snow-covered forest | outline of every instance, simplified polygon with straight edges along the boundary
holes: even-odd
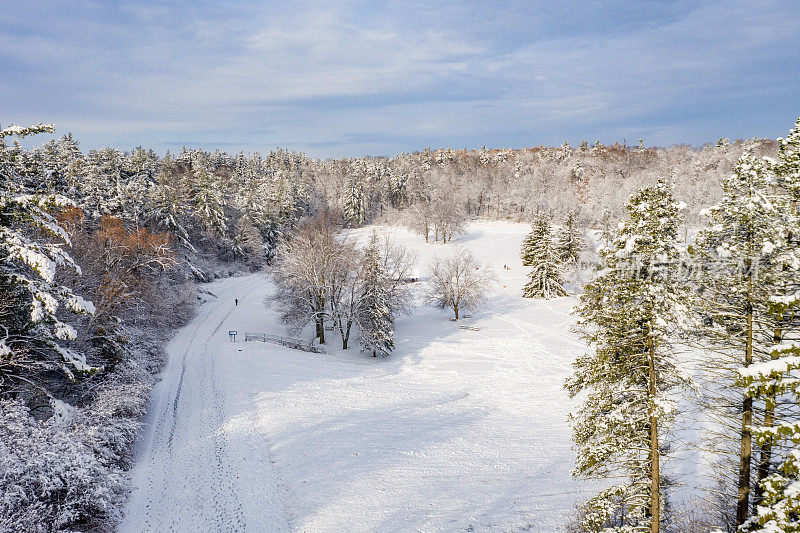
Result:
[[[800,531],[800,412],[797,408],[800,326],[796,312],[800,299],[800,120],[784,139],[721,140],[704,146],[645,147],[593,142],[515,149],[432,149],[390,157],[319,159],[284,150],[251,154],[185,149],[161,156],[142,147],[127,153],[111,148],[83,152],[71,133],[27,150],[21,139],[55,131],[53,125],[9,126],[0,132],[0,527],[7,531],[108,530],[118,527],[130,496],[136,442],[142,435],[153,388],[168,362],[167,341],[216,298],[214,280],[267,274],[271,290],[256,283],[251,327],[270,312],[277,317],[268,333],[313,340],[303,357],[348,369],[364,358],[375,372],[395,359],[421,353],[408,343],[408,318],[437,309],[463,330],[483,334],[471,314],[490,321],[498,294],[517,305],[553,300],[564,315],[575,306],[560,338],[576,344],[568,353],[569,376],[557,374],[550,384],[571,398],[570,431],[558,433],[567,416],[559,406],[550,438],[558,452],[559,475],[586,481],[573,507],[540,523],[540,516],[474,516],[468,527],[508,530],[537,524],[579,531]],[[507,226],[513,253],[500,264],[469,240]],[[304,521],[297,501],[290,529],[320,528]],[[431,522],[417,527],[444,530],[463,525]],[[681,463],[702,464],[686,476]],[[158,529],[158,518],[147,517],[146,529]],[[515,358],[535,358],[537,353],[515,353]]]

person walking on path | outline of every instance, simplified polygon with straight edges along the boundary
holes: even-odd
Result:
[[[235,305],[238,306],[238,298],[235,298]]]

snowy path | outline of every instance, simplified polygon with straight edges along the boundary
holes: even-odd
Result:
[[[145,434],[140,462],[134,472],[134,490],[122,531],[200,531],[289,530],[288,522],[280,505],[269,449],[254,420],[237,429],[233,444],[227,425],[236,391],[221,380],[220,366],[226,363],[220,357],[220,344],[228,342],[228,325],[240,322],[239,318],[263,307],[262,292],[253,292],[265,283],[261,275],[229,280],[211,286],[217,298],[205,303],[198,316],[169,343],[169,365],[154,392],[154,400],[149,420],[150,430]],[[240,298],[240,307],[233,307],[234,297]],[[243,445],[253,449],[242,450]]]
[[[518,297],[525,277],[517,253],[526,225],[476,222],[460,241],[493,267],[500,283],[486,307],[466,322],[481,329],[467,332],[447,321],[447,313],[422,306],[397,322],[397,349],[389,360],[367,358],[355,350],[336,350],[337,337],[329,341],[330,354],[314,354],[263,343],[229,343],[227,330],[282,332],[277,316],[262,304],[273,288],[263,274],[212,283],[208,288],[219,297],[204,304],[195,320],[175,337],[167,349],[171,360],[154,395],[154,402],[134,479],[135,488],[121,531],[554,531],[574,512],[575,504],[589,496],[590,486],[569,476],[573,461],[566,416],[572,404],[561,388],[573,360],[585,347],[571,330],[573,298],[534,302]],[[397,240],[417,251],[422,269],[434,254],[451,253],[455,247],[424,243],[420,238],[395,229]]]

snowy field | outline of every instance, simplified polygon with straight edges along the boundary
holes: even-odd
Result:
[[[528,225],[497,222],[475,222],[451,244],[430,243],[400,228],[380,228],[394,234],[395,241],[416,251],[421,274],[434,256],[452,253],[457,243],[468,248],[495,272],[498,282],[485,306],[461,322],[477,327],[479,331],[462,330],[448,319],[450,313],[421,305],[396,322],[397,349],[389,359],[374,359],[358,353],[357,345],[343,353],[337,335],[331,331],[326,354],[314,354],[262,343],[229,342],[228,330],[248,331],[286,334],[276,313],[263,304],[274,287],[265,274],[221,280],[205,287],[212,293],[193,322],[176,335],[168,347],[169,363],[158,386],[134,474],[134,489],[122,531],[556,531],[595,487],[570,476],[573,460],[567,415],[573,404],[561,388],[574,360],[586,347],[571,330],[574,296],[544,302],[520,297],[526,274],[517,253]],[[354,232],[365,237],[369,229]]]

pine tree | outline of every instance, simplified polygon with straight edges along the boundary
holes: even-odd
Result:
[[[384,263],[379,250],[377,235],[373,233],[369,244],[365,252],[363,268],[363,294],[359,308],[360,342],[364,353],[371,353],[373,357],[378,355],[387,356],[395,349],[394,336],[394,321],[390,291],[387,281],[387,274],[383,268]]]
[[[84,157],[80,150],[78,142],[74,140],[71,132],[63,136],[59,141],[59,163],[62,168],[71,191],[75,191],[78,185],[78,182],[84,170]]]
[[[566,295],[567,293],[563,286],[563,280],[559,258],[551,238],[549,234],[544,234],[533,246],[530,253],[533,260],[532,269],[529,275],[529,280],[523,288],[523,297],[530,298],[543,298],[547,299]]]
[[[195,214],[200,220],[207,232],[212,235],[225,236],[227,232],[227,226],[224,213],[224,201],[221,193],[217,188],[212,177],[202,164],[195,162],[195,168],[193,172],[192,187],[192,192]]]
[[[343,215],[348,226],[353,227],[357,227],[363,224],[366,218],[366,197],[364,191],[364,186],[359,176],[352,174],[349,180],[344,196]]]
[[[793,407],[800,403],[800,382],[796,377],[800,364],[800,238],[800,214],[796,208],[800,197],[800,118],[786,139],[779,139],[779,161],[774,164],[767,162],[775,176],[776,195],[771,199],[776,205],[779,216],[773,226],[774,238],[769,242],[774,245],[775,281],[766,306],[767,315],[773,318],[773,344],[769,348],[770,359],[739,369],[740,385],[748,397],[765,402],[761,423],[752,425],[752,434],[761,451],[758,463],[755,505],[756,515],[751,517],[742,529],[746,531],[764,533],[775,531],[798,532],[800,528],[800,451],[800,419],[792,409],[778,410],[779,402]],[[775,455],[781,464],[775,468]],[[786,450],[776,455],[776,450]]]
[[[715,382],[727,384],[718,395],[710,394],[710,413],[718,415],[721,423],[729,428],[729,439],[738,439],[738,459],[724,459],[720,467],[725,470],[729,464],[738,464],[738,472],[730,477],[738,478],[735,489],[736,525],[742,525],[750,514],[753,450],[751,427],[754,422],[754,400],[738,385],[738,369],[768,358],[774,335],[772,319],[768,305],[769,298],[774,292],[776,277],[776,260],[779,250],[775,242],[775,228],[780,226],[780,213],[771,196],[769,169],[765,161],[745,153],[736,165],[734,173],[723,180],[723,198],[718,205],[708,210],[709,226],[700,233],[691,249],[703,266],[703,275],[700,280],[697,307],[708,325],[702,331],[705,346],[712,354],[708,366]],[[717,406],[737,403],[741,406],[739,422]]]
[[[574,362],[575,373],[565,384],[570,396],[586,393],[585,401],[573,416],[573,439],[577,446],[577,463],[574,475],[625,480],[593,497],[585,506],[583,526],[586,531],[660,531],[664,502],[661,471],[664,427],[674,418],[674,407],[669,394],[686,380],[676,367],[669,339],[671,330],[686,314],[684,284],[676,282],[681,253],[677,236],[678,206],[666,185],[660,181],[657,186],[641,189],[627,204],[628,219],[620,225],[612,246],[601,251],[601,275],[587,285],[577,310],[582,335],[595,350]]]
[[[599,242],[600,248],[611,246],[614,236],[615,227],[614,218],[609,210],[605,210],[602,215],[600,221],[600,225]]]
[[[580,255],[586,244],[582,232],[577,226],[577,222],[573,213],[569,213],[564,222],[559,232],[556,247],[557,252],[560,262],[567,264],[575,264],[579,261]]]
[[[62,307],[77,313],[91,314],[95,311],[92,303],[73,293],[70,288],[56,281],[57,270],[63,266],[80,274],[80,268],[62,247],[70,242],[67,234],[51,213],[56,210],[74,206],[73,202],[61,195],[49,193],[31,193],[25,189],[19,176],[15,171],[15,163],[7,157],[4,140],[8,136],[22,137],[43,132],[53,132],[52,126],[39,125],[27,128],[11,126],[0,132],[0,392],[19,391],[17,387],[30,385],[35,390],[44,390],[39,378],[50,371],[59,370],[71,378],[75,372],[86,372],[92,370],[82,354],[73,351],[63,342],[76,338],[75,328],[59,319],[58,313]]]
[[[536,251],[541,241],[545,236],[550,237],[551,233],[550,223],[546,216],[540,214],[534,220],[532,224],[532,231],[525,236],[521,248],[522,266],[532,266],[536,258]]]
[[[172,233],[182,245],[192,251],[196,251],[190,240],[189,234],[185,226],[185,218],[188,212],[188,203],[183,192],[171,178],[168,173],[164,172],[158,175],[156,184],[150,189],[147,205],[148,211],[147,220],[153,222],[157,227],[166,229]]]
[[[255,267],[262,266],[264,259],[264,244],[260,233],[247,215],[243,215],[237,221],[235,233],[233,239],[233,249],[234,255],[247,259],[250,264]]]

